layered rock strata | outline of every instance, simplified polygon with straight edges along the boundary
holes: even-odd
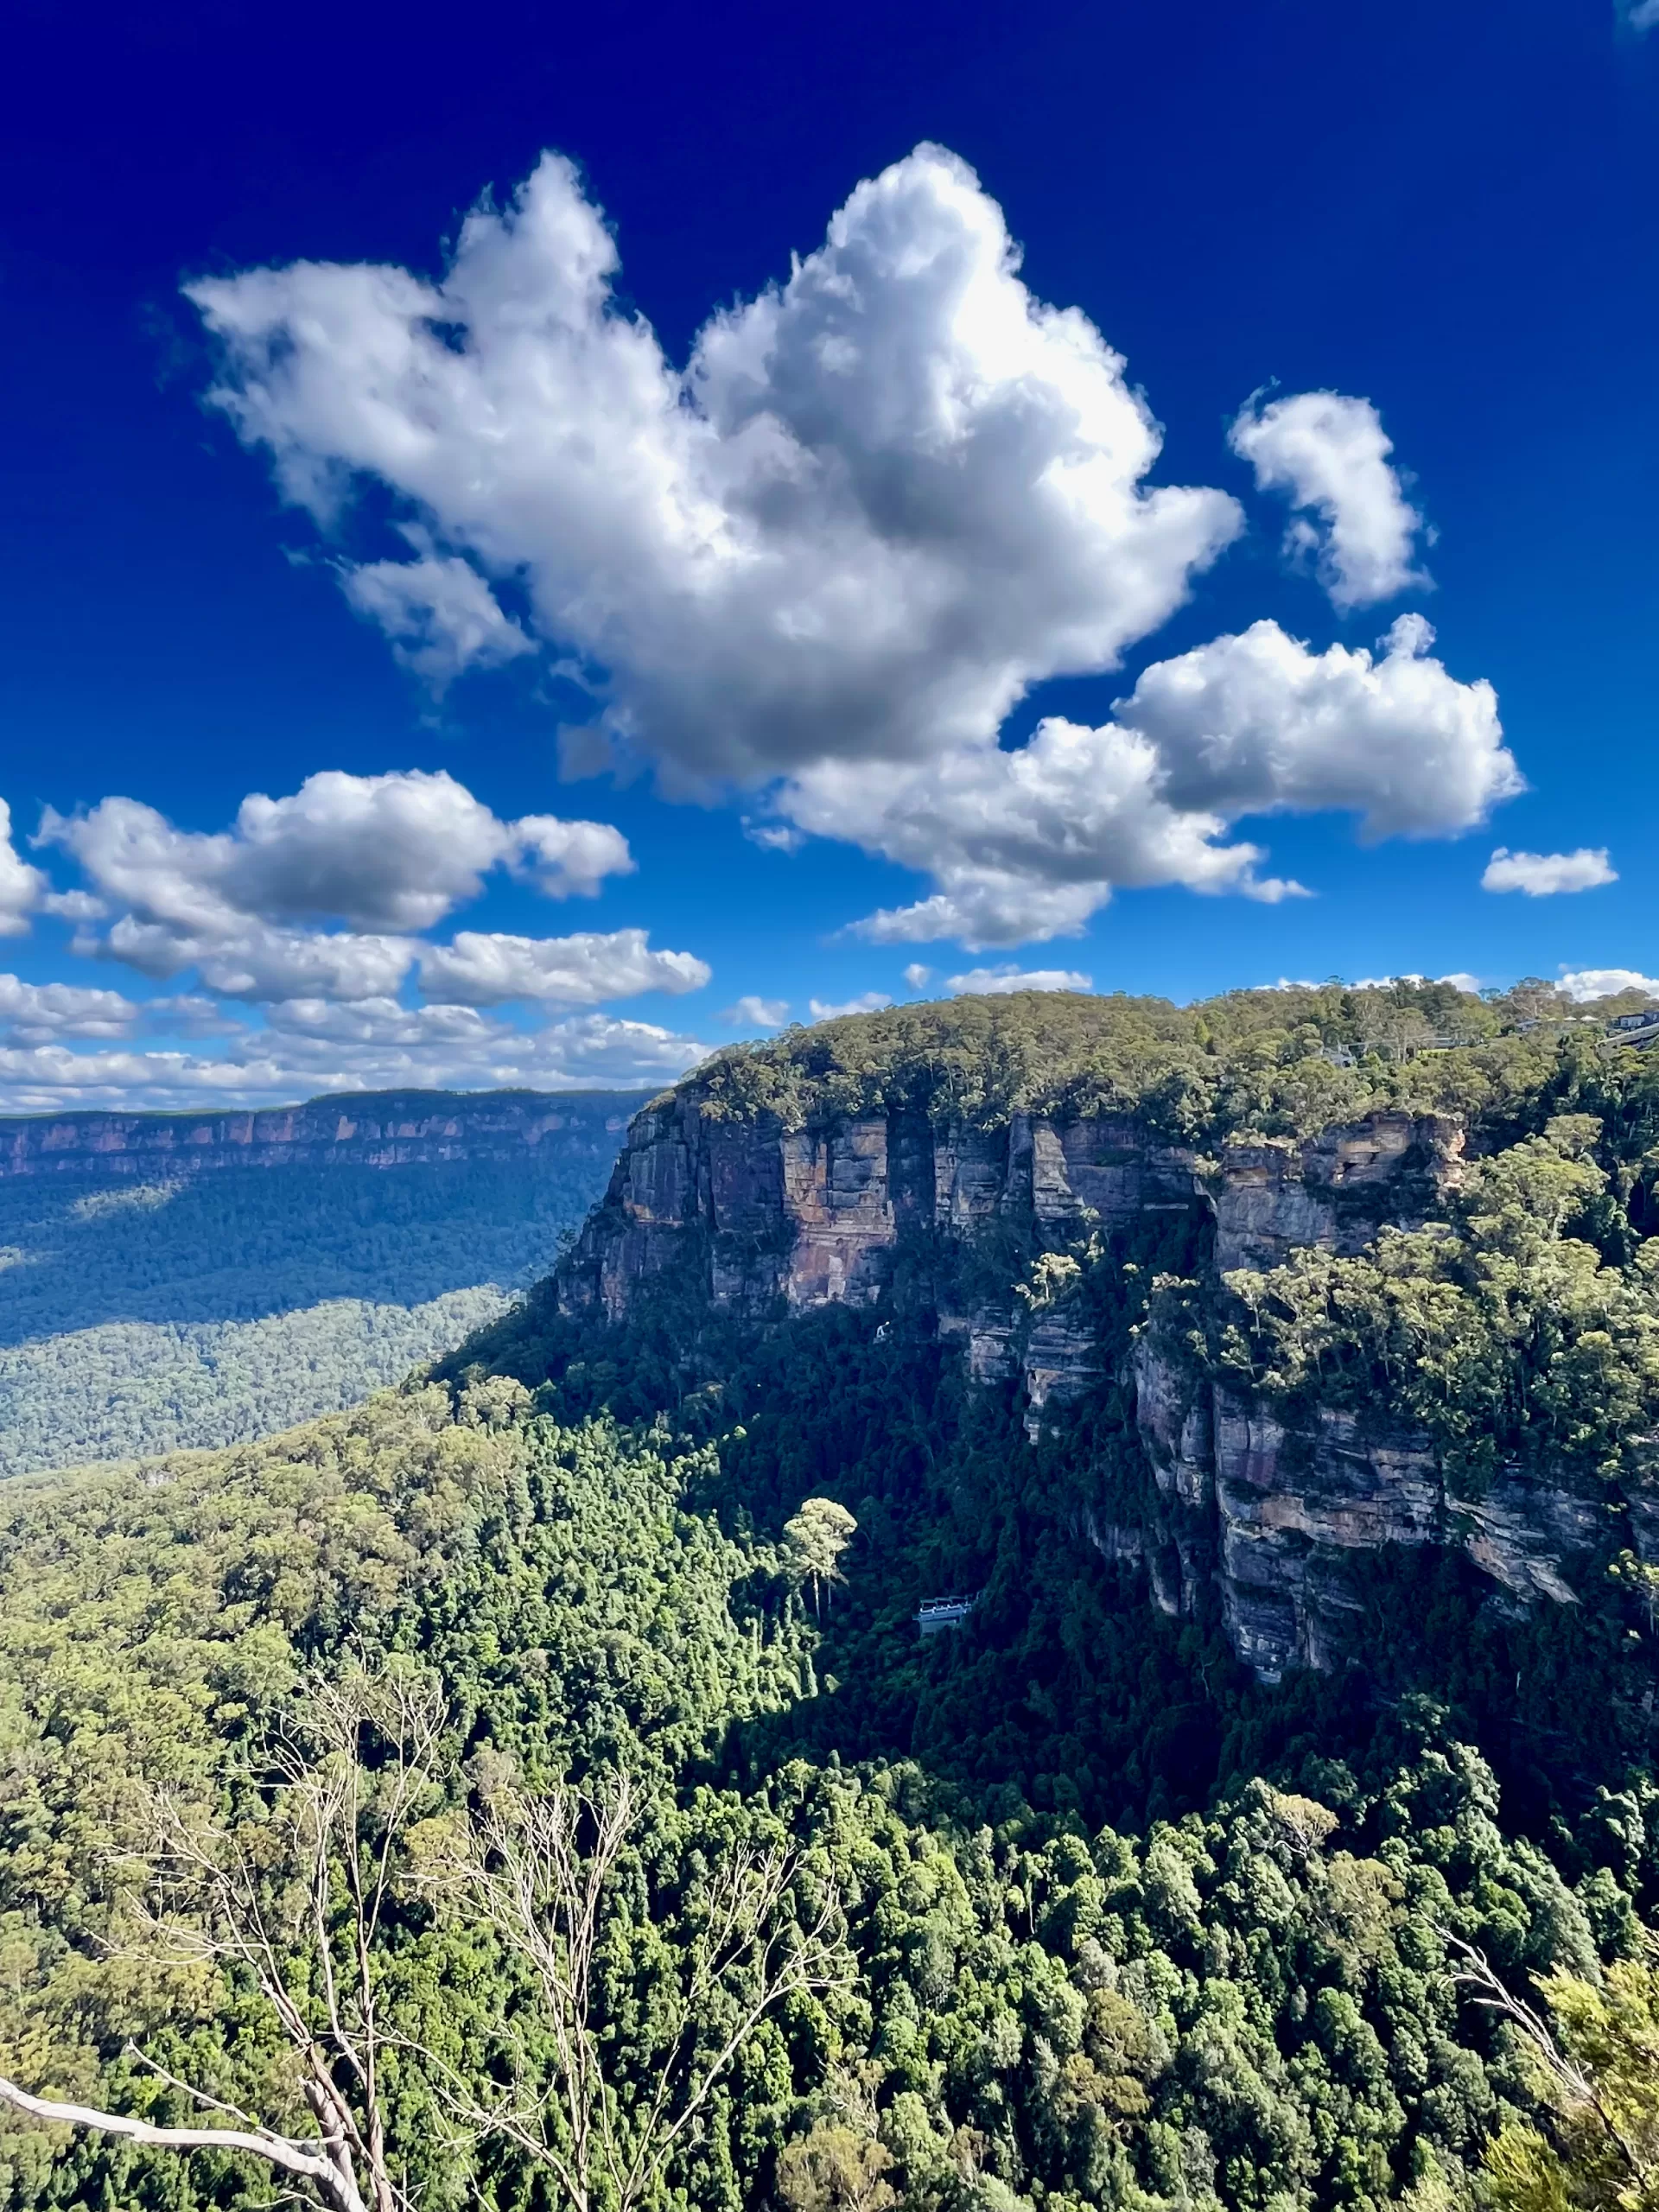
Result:
[[[670,1275],[715,1311],[758,1319],[840,1303],[872,1308],[894,1288],[900,1257],[916,1255],[906,1294],[931,1302],[940,1336],[960,1344],[976,1379],[1016,1385],[1033,1440],[1058,1406],[1103,1379],[1103,1356],[1079,1300],[1029,1312],[1009,1284],[957,1311],[947,1267],[928,1273],[927,1259],[1005,1221],[1053,1249],[1155,1212],[1187,1212],[1210,1224],[1215,1272],[1270,1268],[1300,1246],[1357,1253],[1388,1224],[1408,1227],[1433,1216],[1462,1170],[1462,1129],[1449,1117],[1380,1114],[1305,1141],[1235,1144],[1207,1160],[1125,1116],[1058,1120],[1019,1115],[994,1130],[893,1113],[800,1129],[710,1117],[691,1086],[655,1102],[634,1119],[609,1187],[557,1278],[563,1310],[625,1319],[645,1286]],[[1086,1532],[1106,1556],[1143,1563],[1157,1604],[1180,1614],[1214,1586],[1235,1647],[1264,1676],[1295,1663],[1328,1665],[1349,1645],[1354,1601],[1347,1567],[1384,1545],[1457,1544],[1517,1603],[1571,1600],[1571,1564],[1594,1539],[1597,1522],[1585,1501],[1509,1478],[1478,1502],[1451,1499],[1424,1438],[1325,1408],[1305,1432],[1289,1433],[1263,1408],[1215,1386],[1144,1338],[1128,1375],[1157,1503],[1136,1526],[1092,1523]]]
[[[109,1180],[162,1179],[219,1168],[353,1163],[377,1168],[440,1161],[506,1159],[531,1152],[550,1134],[610,1155],[638,1103],[639,1093],[404,1093],[340,1095],[292,1107],[208,1114],[130,1114],[92,1112],[0,1119],[0,1179],[52,1176]]]
[[[1586,1498],[1510,1472],[1478,1498],[1450,1495],[1427,1440],[1382,1418],[1362,1424],[1351,1412],[1319,1407],[1303,1428],[1288,1428],[1262,1406],[1209,1381],[1145,1338],[1134,1358],[1137,1422],[1160,1500],[1140,1534],[1157,1603],[1172,1614],[1194,1611],[1205,1585],[1217,1586],[1230,1641],[1258,1673],[1274,1678],[1293,1663],[1328,1667],[1353,1648],[1353,1561],[1385,1546],[1457,1546],[1518,1605],[1575,1602],[1570,1570],[1598,1540],[1605,1510]],[[1093,1528],[1088,1533],[1107,1556],[1122,1555],[1122,1536]]]

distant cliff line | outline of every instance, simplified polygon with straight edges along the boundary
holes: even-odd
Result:
[[[459,1092],[410,1090],[327,1095],[296,1105],[214,1112],[158,1113],[92,1110],[0,1118],[0,1178],[178,1176],[217,1168],[353,1164],[372,1167],[502,1159],[531,1152],[550,1134],[611,1153],[648,1093],[632,1090]]]

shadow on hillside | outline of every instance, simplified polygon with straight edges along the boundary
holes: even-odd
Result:
[[[342,1298],[411,1306],[484,1282],[515,1287],[547,1271],[561,1238],[603,1189],[608,1160],[529,1155],[506,1161],[420,1164],[384,1171],[353,1165],[216,1170],[180,1183],[102,1187],[23,1179],[0,1183],[0,1345],[16,1345],[115,1321],[193,1324],[254,1320]]]

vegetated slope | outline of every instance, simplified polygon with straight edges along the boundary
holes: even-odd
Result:
[[[415,1823],[398,1831],[369,1966],[390,2052],[382,2097],[393,2172],[421,2202],[526,2212],[563,2199],[536,2154],[570,2155],[557,2097],[561,2047],[526,1958],[456,1872],[455,1843],[512,1775],[535,1796],[572,1772],[601,1796],[626,1771],[637,1807],[613,1875],[599,1893],[597,1965],[582,2005],[619,2131],[659,2130],[643,2204],[726,2212],[914,2206],[921,2212],[1321,2207],[1472,2205],[1482,2149],[1500,2126],[1541,2117],[1541,2094],[1501,2025],[1455,1980],[1452,1936],[1480,1945],[1513,1980],[1554,1963],[1584,1976],[1629,1946],[1658,1866],[1651,1786],[1554,1827],[1546,1849],[1504,1833],[1491,1770],[1427,1706],[1402,1713],[1364,1771],[1294,1748],[1266,1774],[1234,1758],[1202,1815],[1108,1827],[1027,1803],[1000,1749],[1011,1685],[979,1672],[987,1780],[944,1783],[928,1742],[898,1760],[775,1755],[855,1691],[832,1678],[798,1550],[723,1525],[709,1495],[743,1479],[710,1446],[677,1446],[666,1429],[535,1418],[512,1385],[486,1382],[452,1399],[429,1385],[242,1450],[10,1485],[0,1516],[0,2071],[35,2085],[175,2124],[194,2113],[180,2082],[302,2136],[312,2132],[274,2020],[233,1959],[169,1968],[131,1880],[157,1810],[249,1865],[321,2033],[327,2029],[315,1932],[302,1896],[289,1922],[283,1775],[264,1748],[272,1731],[299,1745],[319,1684],[383,1662],[436,1676],[448,1719]],[[268,2201],[260,2169],[232,2153],[191,2158],[0,2120],[0,2202],[234,2207]],[[774,1924],[779,1948],[829,1928],[836,1971],[753,2025],[692,2126],[663,2136],[743,1999],[741,1980],[696,1978],[725,1879],[785,1844],[798,1853]],[[1196,1656],[1186,1632],[1135,1607],[1095,1607],[1063,1624],[1120,1724],[1147,1735]],[[1228,1691],[1241,1729],[1285,1743],[1295,1699],[1235,1679]],[[175,1872],[168,1944],[218,1927]],[[840,1385],[842,1423],[878,1410],[827,1351],[812,1382]],[[518,2125],[481,2133],[458,2115],[506,2086]],[[946,1637],[926,1660],[937,1698],[971,1653]],[[861,1539],[842,1563],[852,1607],[869,1572]],[[343,1878],[330,1905],[327,1940],[350,1944]],[[696,2000],[690,2044],[671,2044],[685,1999]]]
[[[87,1116],[0,1124],[0,1471],[6,1473],[193,1446],[229,1444],[352,1402],[400,1377],[510,1304],[512,1294],[542,1271],[601,1186],[634,1097],[601,1092],[570,1096],[414,1094],[331,1100],[274,1115],[207,1117]]]
[[[1637,2204],[1582,2099],[1564,2117],[1511,2030],[1460,1977],[1472,1945],[1518,1993],[1552,1969],[1583,2020],[1611,1963],[1641,2007],[1658,2005],[1640,1923],[1659,1913],[1653,1575],[1606,1543],[1588,1560],[1576,1604],[1522,1605],[1456,1548],[1363,1553],[1349,1586],[1357,1664],[1259,1680],[1233,1648],[1217,1591],[1195,1571],[1175,1611],[1149,1601],[1149,1563],[1117,1538],[1161,1504],[1130,1381],[1147,1322],[1276,1402],[1402,1405],[1457,1483],[1479,1483],[1479,1430],[1582,1481],[1639,1489],[1653,1332],[1642,1237],[1658,1071],[1586,1029],[1519,1030],[1516,1007],[1469,1009],[1491,1041],[1415,1062],[1410,1036],[1340,1065],[1377,1009],[1334,995],[1329,1046],[1289,995],[1262,995],[1215,1052],[1166,1008],[1209,1138],[1252,1135],[1310,1084],[1357,1073],[1354,1114],[1458,1083],[1479,1164],[1432,1234],[1252,1274],[1256,1303],[1215,1274],[1214,1223],[1201,1199],[1054,1233],[1033,1206],[1001,1205],[969,1239],[897,1239],[868,1303],[754,1309],[711,1295],[742,1255],[689,1233],[607,1313],[550,1286],[446,1362],[446,1377],[255,1447],[14,1484],[0,1502],[0,2073],[176,2123],[191,2109],[180,2082],[304,2134],[307,2114],[270,2014],[234,1964],[168,1970],[139,1908],[158,1803],[216,1827],[213,1856],[256,1866],[272,1912],[306,1895],[284,1772],[325,1688],[383,1663],[438,1685],[448,1718],[414,1821],[390,1839],[393,1886],[368,1969],[388,2038],[382,2106],[394,2172],[423,2202],[526,2212],[582,2199],[550,2164],[577,2155],[563,2059],[577,2018],[615,2138],[645,2156],[639,2212],[1468,2212]],[[906,1014],[906,1067],[851,1022],[745,1058],[793,1076],[789,1111],[732,1107],[738,1130],[839,1126],[836,1077],[923,1113],[938,1059],[977,1084],[983,1127],[1027,1111],[1008,1072],[972,1076],[1002,1037],[1052,1066],[1062,1023],[1124,1103],[1132,1077],[1116,1011],[1056,1001]],[[594,1965],[573,2014],[503,1917],[497,1874],[572,1777],[598,1803],[565,1834],[580,1891],[621,1777],[636,1808],[595,1904]],[[0,2124],[8,2203],[252,2207],[267,2179],[228,2153],[192,2159]],[[786,1870],[763,1916],[772,1956],[825,1942],[831,1970],[758,2015],[692,2114],[687,2100],[754,1993],[757,1961],[711,1974],[708,1942],[757,1867]],[[1027,1308],[1033,1332],[1063,1315],[1096,1365],[1032,1414],[1024,1357],[981,1374],[938,1325],[940,1294]],[[349,1883],[335,1860],[324,1923],[283,1922],[305,2018],[325,2029],[323,1952],[350,1970]],[[1640,2051],[1617,2107],[1653,2140],[1659,2077]],[[918,1600],[977,1592],[961,1629],[921,1640]],[[1170,1054],[1143,1054],[1147,1112],[1169,1109]],[[187,1883],[169,1892],[188,1936],[213,1900]],[[372,1779],[351,1847],[385,1840]],[[387,1737],[368,1730],[369,1776],[395,1772]],[[340,2057],[339,2093],[361,2112],[364,2085]],[[1402,1033],[1425,1000],[1384,994]]]
[[[566,1418],[603,1408],[716,1440],[721,1510],[774,1535],[808,1493],[830,1496],[858,1518],[856,1586],[825,1616],[823,1663],[842,1687],[788,1721],[776,1747],[857,1758],[912,1751],[976,1785],[1006,1777],[1039,1806],[1128,1821],[1201,1808],[1228,1776],[1284,1752],[1240,1716],[1240,1664],[1286,1675],[1305,1751],[1365,1766],[1399,1697],[1423,1692],[1447,1703],[1503,1777],[1511,1818],[1538,1827],[1651,1763],[1655,1722],[1647,1599],[1659,1529],[1659,1244],[1647,1239],[1659,1135],[1659,1060],[1618,1046],[1541,985],[1490,1005],[1440,986],[1243,995],[1195,1008],[1033,996],[855,1019],[716,1060],[647,1110],[611,1192],[556,1278],[450,1358],[444,1373],[510,1372]],[[1437,1158],[1458,1171],[1340,1185],[1346,1211],[1313,1204],[1307,1100],[1323,1114],[1437,1116]],[[1066,1097],[1112,1116],[1117,1166],[1055,1143],[1040,1179],[1038,1110]],[[1218,1262],[1217,1209],[1231,1194],[1268,1243],[1297,1228],[1340,1248]],[[1166,1692],[1143,1718],[1109,1655],[1143,1648],[1126,1607],[1154,1614]],[[923,1645],[911,1628],[919,1602],[953,1591],[981,1593],[967,1628]],[[1137,1182],[1134,1116],[1162,1127],[1186,1187]],[[899,1179],[931,1147],[927,1207],[906,1217]],[[847,1117],[885,1100],[887,1118],[865,1146]],[[1074,1202],[1085,1160],[1104,1193],[1100,1211]],[[980,1157],[960,1139],[964,1124],[998,1135]],[[1459,1023],[1475,1043],[1416,1050]],[[652,1206],[632,1211],[634,1180],[652,1179]],[[1405,1194],[1416,1225],[1387,1226]],[[675,1192],[676,1147],[694,1164]]]

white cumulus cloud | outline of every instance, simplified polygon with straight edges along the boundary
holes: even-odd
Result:
[[[678,994],[702,988],[712,974],[707,963],[690,953],[651,950],[645,930],[631,928],[608,933],[581,933],[561,938],[535,938],[496,932],[461,931],[449,944],[422,947],[419,955],[423,993],[430,1002],[485,1007],[521,1000],[574,1007],[656,989]]]
[[[1433,632],[1419,616],[1402,616],[1377,653],[1337,645],[1319,654],[1266,620],[1147,669],[1109,724],[1095,728],[1051,718],[1020,749],[961,748],[926,770],[899,766],[821,766],[785,786],[778,803],[810,831],[844,837],[932,876],[939,888],[914,906],[880,912],[859,925],[864,935],[888,943],[956,937],[973,949],[1077,933],[1116,888],[1170,884],[1277,900],[1300,887],[1257,873],[1261,848],[1223,840],[1238,818],[1281,812],[1352,811],[1364,836],[1451,835],[1472,825],[1522,783],[1503,738],[1491,686],[1459,682],[1428,652]]]
[[[1010,963],[994,967],[976,968],[947,979],[947,987],[953,995],[1005,995],[1025,991],[1089,992],[1092,988],[1092,976],[1077,971],[1054,969],[1021,970]]]
[[[1482,888],[1491,893],[1517,892],[1534,897],[1576,893],[1618,881],[1617,872],[1611,867],[1607,849],[1578,849],[1571,853],[1538,854],[1499,848],[1494,851],[1481,879]]]
[[[893,1002],[888,995],[871,990],[843,1002],[825,1002],[815,997],[809,1000],[809,1009],[814,1023],[885,1009]]]
[[[103,895],[147,920],[188,932],[237,931],[252,919],[272,925],[335,919],[365,931],[426,929],[480,892],[485,874],[499,866],[535,874],[539,887],[554,895],[595,891],[601,878],[632,868],[625,839],[608,825],[536,817],[504,823],[445,772],[400,771],[368,778],[327,770],[308,777],[296,794],[277,800],[257,792],[244,799],[230,830],[209,834],[179,830],[154,809],[130,798],[107,798],[89,811],[67,817],[48,809],[38,841],[71,852]]]
[[[921,898],[861,925],[878,939],[957,938],[971,950],[1075,933],[1117,888],[1169,885],[1274,899],[1294,891],[1232,827],[1253,813],[1353,811],[1365,836],[1456,834],[1521,786],[1489,685],[1452,678],[1418,618],[1396,622],[1381,653],[1310,648],[1266,621],[1147,670],[1103,728],[1051,719],[1020,748],[998,749],[1008,711],[1046,677],[1105,672],[1166,619],[1242,525],[1238,504],[1216,488],[1153,486],[1161,436],[1121,358],[1080,310],[1046,304],[1027,287],[1001,209],[956,156],[926,145],[856,188],[785,280],[709,318],[681,365],[615,297],[617,246],[569,162],[550,153],[508,205],[477,207],[435,280],[397,267],[305,263],[202,280],[188,288],[219,350],[213,402],[272,465],[283,493],[335,530],[359,502],[391,515],[416,557],[351,568],[346,586],[438,680],[469,662],[544,646],[588,706],[562,734],[573,773],[645,758],[672,795],[743,786],[759,795],[746,834],[783,852],[814,834],[850,842],[931,880]],[[1425,580],[1413,564],[1420,528],[1369,400],[1306,392],[1245,410],[1231,435],[1264,486],[1287,493],[1336,603],[1352,608]],[[510,582],[521,631],[494,594]]]
[[[8,1043],[35,1046],[62,1038],[121,1038],[130,1032],[141,1010],[134,1001],[115,990],[84,988],[55,982],[39,985],[22,981],[12,974],[0,974],[0,1033]]]
[[[55,904],[84,925],[77,949],[105,953],[159,979],[194,966],[211,990],[256,1001],[320,995],[357,1000],[393,994],[417,957],[414,938],[480,893],[486,874],[502,868],[552,897],[595,893],[605,877],[632,869],[626,839],[608,824],[537,815],[503,822],[447,773],[407,771],[364,778],[331,770],[313,775],[290,797],[248,796],[228,831],[181,831],[150,805],[118,796],[71,817],[47,809],[37,842],[67,851],[96,887],[96,895],[65,894]],[[91,923],[113,908],[118,917],[101,938]],[[342,921],[344,930],[306,925]]]
[[[1248,404],[1232,425],[1229,440],[1234,450],[1252,464],[1259,489],[1284,493],[1302,518],[1292,523],[1286,545],[1294,555],[1313,556],[1321,582],[1337,608],[1345,613],[1431,582],[1414,563],[1414,542],[1423,520],[1408,502],[1389,457],[1393,448],[1371,402],[1326,391],[1291,395],[1262,407]]]
[[[1659,999],[1659,980],[1649,977],[1639,971],[1623,968],[1601,968],[1563,972],[1560,987],[1574,1001],[1586,1002],[1629,991],[1640,991]]]
[[[721,1020],[733,1026],[751,1029],[775,1029],[784,1025],[789,1012],[789,1001],[746,994],[721,1014]]]
[[[26,934],[30,927],[30,917],[48,895],[48,884],[41,872],[22,859],[12,842],[10,804],[0,798],[0,938]]]
[[[0,1112],[47,1112],[73,1108],[211,1109],[286,1102],[328,1092],[385,1089],[654,1087],[677,1077],[708,1054],[709,1046],[658,1026],[596,1013],[577,1014],[526,1032],[461,1006],[405,1008],[387,999],[347,1004],[319,999],[283,1001],[268,1009],[264,1025],[227,1023],[211,1053],[119,1046],[80,1052],[61,1040],[28,1045],[0,1033]]]
[[[907,987],[917,991],[924,989],[931,981],[935,971],[931,967],[921,963],[912,963],[903,969],[903,978]]]
[[[987,742],[1024,690],[1052,674],[1104,670],[1166,619],[1241,524],[1236,502],[1214,488],[1147,487],[1160,436],[1119,358],[1081,312],[1045,305],[1025,286],[1001,210],[957,156],[926,145],[857,188],[785,282],[709,320],[683,369],[669,362],[650,326],[614,302],[617,248],[569,161],[549,154],[505,208],[483,204],[465,220],[448,272],[435,283],[394,267],[303,263],[197,282],[187,289],[221,349],[215,398],[245,442],[268,450],[286,496],[332,519],[361,482],[378,481],[435,541],[489,577],[520,578],[539,635],[581,658],[604,695],[601,734],[652,756],[675,783],[760,779],[825,756],[921,757],[960,742]],[[441,620],[430,592],[421,619]]]

